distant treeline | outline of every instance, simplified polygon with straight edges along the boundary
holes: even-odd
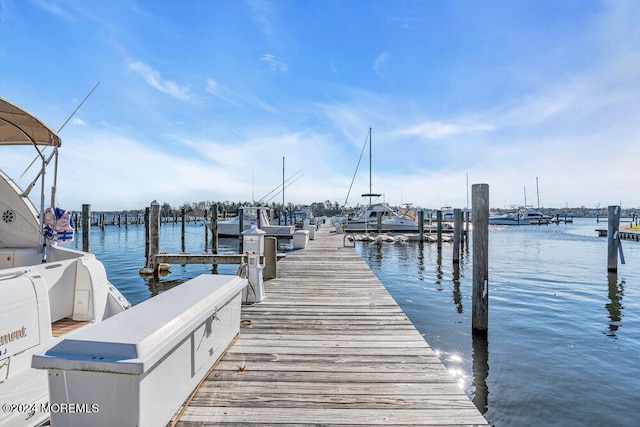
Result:
[[[204,217],[205,211],[209,217],[213,210],[213,206],[217,203],[219,215],[226,214],[231,216],[236,214],[239,207],[246,206],[254,206],[252,202],[244,201],[233,202],[227,201],[222,202],[206,201],[199,202],[185,202],[176,208],[167,203],[161,204],[161,217],[175,217],[180,216],[183,209],[187,215],[194,217]],[[339,215],[345,212],[345,208],[337,202],[333,202],[327,200],[323,202],[316,202],[309,204],[294,204],[290,203],[286,205],[286,212],[298,212],[306,208],[312,212],[314,216],[330,216]],[[541,208],[540,210],[549,215],[571,215],[577,217],[592,217],[601,216],[605,217],[607,214],[607,207],[590,208],[582,206],[573,208]],[[632,217],[639,214],[640,210],[636,208],[630,208],[628,209],[622,208],[622,217]],[[520,208],[514,205],[509,208],[492,208],[492,213],[501,213],[515,211]],[[272,209],[276,212],[281,212],[283,207],[282,203],[275,203],[261,205]],[[131,214],[143,213],[144,209],[116,212],[113,213]],[[399,206],[395,208],[402,209]]]

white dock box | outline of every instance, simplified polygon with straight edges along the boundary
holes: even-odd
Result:
[[[239,332],[241,300],[241,292],[248,282],[238,276],[201,275],[93,326],[79,330],[44,353],[33,355],[32,367],[48,370],[50,397],[52,426],[70,425],[103,426],[165,426],[201,380],[229,346]]]
[[[296,249],[305,249],[309,240],[309,231],[307,230],[298,230],[293,233],[293,248]]]

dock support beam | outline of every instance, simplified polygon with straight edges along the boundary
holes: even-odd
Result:
[[[454,221],[453,244],[453,263],[456,264],[460,262],[460,246],[462,235],[462,213],[461,209],[456,208],[454,211]]]
[[[90,238],[91,216],[91,204],[83,204],[82,207],[82,251],[86,252],[90,252]]]
[[[619,230],[620,217],[621,211],[620,206],[608,206],[608,228],[607,232],[608,246],[608,251],[607,264],[608,272],[617,272],[618,264]]]
[[[150,206],[149,215],[149,248],[147,262],[147,268],[154,268],[154,276],[157,277],[158,271],[158,265],[151,265],[155,255],[159,253],[160,239],[160,205],[156,202],[152,202]]]
[[[472,209],[473,245],[473,277],[472,300],[472,333],[477,334],[486,335],[488,331],[488,305],[489,297],[488,268],[488,229],[489,207],[489,188],[488,184],[474,184],[472,187]]]
[[[442,251],[442,211],[438,210],[436,214],[437,222],[437,247],[438,251]]]
[[[423,211],[422,209],[418,211],[417,216],[418,225],[419,235],[420,242],[424,242],[424,209]]]
[[[277,237],[266,237],[264,243],[264,279],[272,279],[277,277]]]

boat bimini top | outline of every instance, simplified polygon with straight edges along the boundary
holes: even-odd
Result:
[[[0,145],[23,145],[46,146],[60,147],[61,140],[57,133],[45,123],[32,114],[1,97],[0,98]]]
[[[10,234],[22,241],[33,241],[33,237],[39,240],[40,246],[44,244],[40,218],[44,218],[45,206],[44,194],[45,190],[45,174],[46,168],[50,161],[55,158],[55,162],[51,192],[51,206],[55,204],[55,199],[58,149],[61,145],[61,140],[57,132],[44,122],[29,112],[5,99],[0,96],[0,146],[32,146],[37,152],[36,159],[41,159],[41,167],[36,176],[27,188],[23,191],[3,173],[3,184],[0,189],[7,200],[0,200],[0,207],[7,204],[1,212],[4,223],[0,223],[0,237],[4,236],[6,241],[0,243],[7,245],[15,239],[9,238]],[[28,195],[39,179],[41,181],[40,208],[39,212],[35,211]],[[45,156],[45,149],[52,146],[52,151]],[[16,196],[23,201],[20,203],[15,200]],[[3,229],[2,225],[7,225],[7,230]],[[27,238],[26,234],[30,234],[32,238]],[[17,226],[19,230],[11,230]],[[20,226],[21,221],[26,223]]]

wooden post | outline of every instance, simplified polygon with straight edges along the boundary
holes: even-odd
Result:
[[[158,265],[152,265],[151,261],[155,255],[159,253],[160,245],[160,204],[152,201],[149,212],[149,239],[150,243],[149,248],[149,254],[147,263],[147,267],[153,267],[154,271],[154,276],[158,276]]]
[[[462,214],[461,209],[457,208],[454,211],[454,222],[453,245],[453,263],[455,264],[459,263],[460,259],[460,246],[462,234]]]
[[[424,212],[421,208],[417,213],[418,227],[420,243],[424,241]]]
[[[185,247],[185,239],[186,219],[186,213],[185,208],[181,208],[181,244],[182,252],[185,252],[186,248]]]
[[[264,243],[264,270],[263,274],[265,279],[271,279],[277,277],[277,237],[266,237]]]
[[[608,251],[607,264],[608,272],[617,272],[618,264],[619,229],[620,217],[620,206],[608,206],[608,228],[607,232],[608,246]]]
[[[209,228],[210,224],[208,221],[208,210],[205,209],[204,214],[204,222],[205,228],[204,226],[205,232],[205,248],[204,246],[205,252],[208,248]]]
[[[376,215],[376,222],[377,232],[380,233],[382,232],[382,212],[377,212]]]
[[[243,254],[244,253],[243,248],[243,238],[242,233],[244,230],[244,209],[245,208],[241,207],[238,209],[239,223],[239,253]]]
[[[86,252],[90,252],[90,238],[91,216],[91,204],[83,204],[82,207],[82,251]]]
[[[464,238],[468,243],[469,231],[470,213],[467,209],[464,214],[465,218],[464,225],[465,223],[464,232]]]
[[[436,212],[437,226],[437,246],[438,250],[442,250],[442,212],[443,211],[439,210]]]
[[[147,265],[148,263],[149,257],[150,239],[149,224],[150,208],[146,206],[145,211],[144,217],[145,235],[145,258],[147,261]]]
[[[218,205],[214,204],[212,208],[211,226],[212,240],[212,254],[218,254]]]
[[[488,305],[489,297],[488,268],[488,236],[489,200],[489,188],[488,184],[474,184],[472,187],[472,215],[473,237],[473,278],[472,301],[472,331],[479,334],[486,335],[488,331]]]

